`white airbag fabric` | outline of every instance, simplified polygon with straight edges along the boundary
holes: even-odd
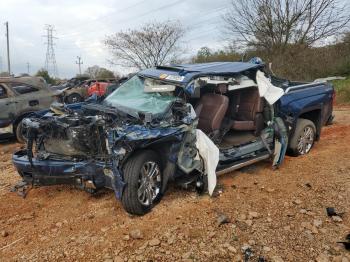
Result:
[[[216,168],[218,164],[219,160],[219,150],[218,148],[207,135],[200,130],[196,128],[196,139],[197,137],[196,146],[200,155],[204,161],[204,168],[206,173],[208,177],[208,190],[210,195],[212,195],[216,186],[217,179],[216,176]]]
[[[272,105],[279,99],[284,95],[284,90],[281,88],[274,86],[267,77],[265,77],[264,73],[258,70],[256,75],[256,79],[258,86],[260,97],[264,97],[270,105]]]

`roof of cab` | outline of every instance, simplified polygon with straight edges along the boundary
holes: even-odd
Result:
[[[25,84],[33,86],[40,88],[44,88],[47,87],[47,84],[43,77],[39,77],[27,76],[25,77],[0,77],[0,83],[12,83],[10,82]]]
[[[182,85],[185,85],[190,82],[193,78],[205,75],[232,75],[243,72],[248,70],[261,68],[264,67],[264,64],[258,64],[247,62],[212,62],[210,63],[187,64],[177,65],[163,66],[159,66],[155,68],[146,69],[138,73],[139,75],[147,77],[157,78],[170,81],[172,82],[176,82]]]

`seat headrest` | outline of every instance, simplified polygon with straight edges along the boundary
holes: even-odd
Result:
[[[228,85],[226,84],[218,84],[215,88],[215,92],[220,93],[222,94],[227,93],[228,89]]]

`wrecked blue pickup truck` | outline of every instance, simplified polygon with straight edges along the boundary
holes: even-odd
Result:
[[[102,101],[81,103],[70,106],[58,105],[44,112],[34,114],[22,122],[26,131],[27,146],[25,150],[20,150],[13,155],[13,162],[23,180],[30,184],[40,186],[58,184],[73,184],[92,192],[105,187],[113,189],[126,211],[132,214],[142,215],[149,211],[158,203],[165,192],[168,182],[174,181],[182,185],[192,186],[200,192],[207,191],[212,195],[216,182],[216,175],[227,173],[262,160],[270,159],[273,167],[277,168],[282,162],[287,151],[295,155],[302,155],[308,153],[316,140],[320,139],[321,127],[332,120],[332,104],[334,93],[333,87],[326,83],[298,83],[278,78],[270,74],[262,63],[236,62],[215,62],[202,64],[164,66],[143,70],[127,81]]]

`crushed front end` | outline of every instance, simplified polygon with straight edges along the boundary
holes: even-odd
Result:
[[[121,197],[125,183],[123,175],[123,165],[134,152],[148,148],[158,150],[167,171],[166,179],[173,175],[175,163],[193,158],[185,155],[195,151],[195,141],[191,142],[193,148],[191,150],[188,141],[184,150],[184,142],[195,129],[196,124],[193,119],[189,117],[190,111],[189,105],[179,100],[172,104],[171,110],[162,116],[161,120],[142,114],[137,118],[111,107],[97,103],[86,104],[77,109],[72,110],[65,106],[61,106],[43,114],[37,114],[24,120],[23,124],[26,131],[27,149],[16,152],[13,156],[13,162],[18,172],[26,183],[39,186],[62,184],[72,184],[90,192],[106,187],[114,190],[117,198]],[[192,163],[186,163],[189,169],[199,168],[199,163]],[[182,160],[178,161],[180,148]]]
[[[108,119],[98,114],[94,115],[83,109],[76,111],[64,110],[61,112],[48,112],[43,115],[36,115],[23,121],[23,124],[26,130],[27,149],[16,152],[13,156],[13,162],[19,173],[26,182],[35,185],[75,184],[87,190],[98,189],[106,186],[111,187],[111,182],[104,174],[104,170],[110,166],[110,158],[106,144],[106,128],[108,125]]]

